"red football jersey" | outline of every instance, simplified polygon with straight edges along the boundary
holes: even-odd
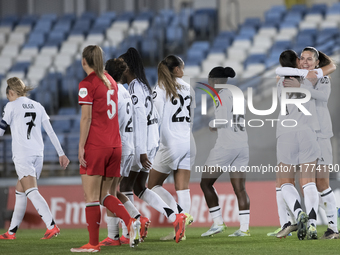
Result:
[[[93,72],[79,83],[79,88],[78,99],[80,105],[87,104],[92,105],[92,120],[87,140],[85,145],[85,149],[89,149],[113,147],[121,147],[121,140],[119,132],[118,113],[118,88],[117,84],[109,74],[104,73],[111,84],[111,90],[109,90],[98,76]]]

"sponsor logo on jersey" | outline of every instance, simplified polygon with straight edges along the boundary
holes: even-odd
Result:
[[[137,96],[133,95],[132,95],[131,99],[134,106],[135,105],[138,103],[138,99]]]
[[[88,94],[88,92],[86,88],[82,88],[79,90],[79,94],[78,94],[81,98],[85,98]]]
[[[157,92],[155,91],[153,91],[153,98],[154,100],[157,96]]]

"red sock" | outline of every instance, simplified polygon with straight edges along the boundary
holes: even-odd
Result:
[[[131,218],[128,212],[125,208],[121,201],[115,197],[111,195],[110,195],[105,198],[103,205],[109,210],[113,213],[115,213],[117,217],[121,218],[124,222],[126,226],[128,226],[130,218]]]
[[[99,204],[99,200],[98,202],[87,203],[85,208],[86,216],[87,227],[89,234],[89,243],[92,245],[98,245],[99,243],[99,230],[101,217],[101,213]]]

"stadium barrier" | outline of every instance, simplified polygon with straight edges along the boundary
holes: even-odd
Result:
[[[81,185],[62,185],[58,186],[40,186],[39,191],[46,200],[50,207],[56,223],[61,228],[86,228],[85,208],[85,204],[83,192]],[[263,182],[247,182],[246,187],[250,200],[250,226],[279,226],[275,194],[275,181],[267,181]],[[233,227],[239,226],[237,199],[234,193],[230,182],[216,183],[215,187],[219,195],[220,204],[222,211],[222,215],[227,226]],[[202,192],[199,183],[191,183],[190,187],[192,203],[191,213],[194,218],[193,227],[210,227],[212,223],[206,203]],[[143,216],[150,218],[152,227],[167,227],[172,226],[165,217],[149,206],[143,201],[135,197],[135,204]],[[45,228],[45,225],[31,203],[32,202],[28,202],[25,216],[20,228]],[[15,201],[15,187],[9,188],[7,203],[7,210],[13,210]],[[340,183],[336,181],[331,183],[338,202],[340,201]],[[164,187],[176,198],[176,193],[173,184],[164,184]],[[106,212],[104,207],[101,207],[102,211],[102,216],[101,227],[106,228]],[[318,220],[318,224],[326,224],[327,220],[326,216],[321,214]],[[9,228],[9,219],[5,224],[5,228]]]

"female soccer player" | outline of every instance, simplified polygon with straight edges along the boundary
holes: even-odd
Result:
[[[133,198],[132,189],[138,197],[146,202],[151,206],[164,215],[172,222],[176,231],[176,242],[180,241],[184,234],[186,216],[182,213],[176,214],[162,199],[162,198],[153,191],[145,187],[145,183],[157,149],[159,136],[158,131],[158,125],[157,112],[154,105],[151,88],[146,78],[141,57],[137,50],[133,48],[129,48],[127,52],[119,57],[123,58],[129,69],[126,75],[126,80],[129,85],[129,92],[131,96],[133,111],[133,117],[135,141],[135,159],[128,178],[123,178],[120,187],[121,192],[124,192],[132,202]]]
[[[80,174],[85,195],[86,207],[85,211],[89,234],[89,243],[79,248],[72,248],[71,252],[95,252],[100,251],[99,240],[99,226],[101,218],[100,203],[104,206],[118,217],[122,219],[128,227],[130,234],[130,246],[133,247],[139,242],[139,222],[135,219],[130,217],[126,209],[117,198],[109,194],[109,192],[112,184],[116,190],[120,176],[121,144],[117,112],[117,94],[118,90],[117,85],[110,75],[104,72],[102,51],[100,47],[95,45],[90,45],[83,50],[82,57],[82,66],[87,75],[79,85],[79,92],[78,97],[81,110],[79,149]]]
[[[290,119],[295,120],[296,125],[293,127],[286,127],[282,125],[277,125],[277,161],[282,171],[278,172],[277,179],[278,185],[281,185],[281,190],[283,198],[297,222],[297,224],[293,221],[278,233],[276,237],[282,237],[293,231],[297,230],[297,235],[300,240],[304,239],[306,235],[308,239],[317,239],[316,222],[316,218],[318,206],[318,195],[315,183],[315,165],[321,153],[317,140],[315,131],[319,129],[319,124],[317,119],[314,99],[310,99],[309,101],[305,102],[301,108],[291,104],[286,104],[285,115],[280,114],[278,123]],[[295,165],[300,165],[300,184],[302,187],[305,199],[305,205],[308,215],[302,211],[300,197],[294,185],[294,179],[296,171]],[[285,81],[282,77],[278,83],[278,93],[280,101],[282,96],[290,98],[304,98],[304,95],[300,93],[293,93],[287,94],[283,86]],[[313,70],[320,61],[312,58],[309,60],[314,63]],[[305,85],[313,86],[308,80],[304,80]],[[304,110],[309,111],[308,115]],[[296,62],[292,64],[296,66]]]
[[[246,177],[241,168],[248,165],[249,157],[248,136],[244,125],[238,124],[244,120],[244,115],[234,115],[232,106],[233,98],[231,92],[227,89],[217,89],[219,95],[221,99],[222,104],[218,103],[215,109],[215,119],[222,119],[233,120],[236,124],[223,126],[217,128],[218,136],[214,147],[211,151],[205,164],[206,169],[217,166],[221,167],[226,166],[228,167],[233,166],[237,170],[234,172],[230,172],[230,179],[236,196],[238,201],[240,225],[240,229],[228,236],[250,236],[249,230],[250,206],[249,198],[245,188],[245,183]],[[223,232],[226,228],[224,223],[219,205],[218,196],[213,185],[222,173],[222,171],[217,171],[213,174],[208,171],[203,173],[200,185],[205,197],[209,210],[211,216],[214,222],[211,228],[200,236],[211,236],[215,234]],[[229,67],[214,67],[209,74],[209,84],[214,87],[217,84],[226,84],[229,77],[234,77],[235,73],[233,69]]]
[[[329,165],[333,165],[332,154],[332,149],[330,139],[333,135],[332,128],[332,123],[329,111],[327,105],[331,90],[330,83],[330,79],[326,76],[321,76],[314,87],[310,87],[300,84],[297,79],[286,80],[284,86],[287,87],[302,87],[307,89],[311,92],[311,96],[315,99],[317,117],[319,121],[320,130],[317,130],[317,140],[321,150],[321,158],[318,159],[316,170],[316,184],[317,188],[320,193],[321,204],[325,209],[328,221],[328,228],[321,239],[338,239],[339,235],[337,227],[337,215],[335,195],[329,185]],[[319,61],[318,66],[324,70],[323,73],[328,74],[334,71],[336,67],[328,56],[312,47],[306,47],[301,54],[300,67],[306,70],[310,70],[314,68],[316,64],[311,60],[315,59]],[[293,73],[297,71],[299,72],[305,70],[292,70],[288,69],[287,73]],[[281,74],[279,69],[278,71],[277,74]]]
[[[295,52],[291,50],[287,50],[282,53],[280,58],[280,62],[282,67],[278,67],[276,70],[276,74],[280,76],[284,76],[292,78],[293,81],[295,79],[291,76],[300,77],[306,79],[314,80],[322,78],[324,74],[329,74],[336,69],[335,65],[333,63],[327,64],[329,65],[320,66],[320,68],[313,70],[297,69],[300,65],[300,60]],[[283,199],[281,190],[279,182],[277,182],[276,193],[276,198],[281,228],[277,229],[274,233],[268,233],[269,236],[276,236],[279,231],[289,225],[288,221],[295,220],[293,219],[287,219],[287,212],[286,205]],[[285,86],[290,83],[290,79],[285,81]],[[296,83],[300,86],[299,82]],[[312,93],[312,98],[314,98],[313,95]]]
[[[123,59],[120,58],[116,59],[111,59],[106,62],[105,69],[114,80],[118,82],[118,117],[119,127],[122,144],[122,154],[120,172],[120,181],[124,176],[128,178],[134,157],[133,126],[132,118],[133,112],[131,98],[128,92],[122,84],[126,82],[122,77],[124,72],[128,69],[126,64]],[[108,237],[99,243],[102,246],[115,246],[129,243],[129,239],[125,237],[128,233],[127,227],[124,223],[122,237],[119,239],[119,223],[120,219],[111,212],[107,210],[107,219]],[[136,208],[129,198],[122,193],[114,189],[113,184],[111,187],[111,194],[117,194],[117,198],[122,202],[129,213],[131,217],[141,221],[141,242],[145,236],[146,238],[146,233],[143,233],[148,229],[150,222],[148,218],[141,216],[140,212]]]
[[[183,75],[184,63],[178,56],[173,55],[169,55],[158,64],[158,84],[153,93],[154,102],[159,115],[160,133],[160,147],[156,155],[154,163],[149,175],[148,186],[151,190],[155,192],[168,204],[171,209],[180,213],[183,211],[187,217],[186,224],[190,224],[193,220],[190,214],[191,201],[189,188],[190,172],[191,168],[194,163],[196,154],[196,148],[194,139],[191,130],[193,114],[195,106],[195,99],[194,92],[190,85],[182,80]],[[165,180],[173,170],[175,187],[178,198],[178,205],[170,193],[162,187]]]
[[[3,136],[7,126],[10,126],[12,138],[12,156],[18,178],[16,189],[16,198],[14,210],[12,218],[8,232],[0,236],[0,239],[16,239],[16,232],[23,219],[26,210],[27,198],[29,198],[37,211],[46,225],[47,231],[42,239],[49,239],[59,234],[60,230],[55,223],[48,205],[45,200],[38,191],[37,180],[40,176],[43,165],[43,140],[41,131],[41,127],[43,127],[55,148],[59,156],[59,163],[65,170],[69,163],[69,159],[67,158],[49,121],[49,117],[41,104],[28,98],[26,93],[32,89],[28,87],[18,78],[14,77],[7,80],[6,96],[10,102],[6,104],[0,126],[0,135]]]

